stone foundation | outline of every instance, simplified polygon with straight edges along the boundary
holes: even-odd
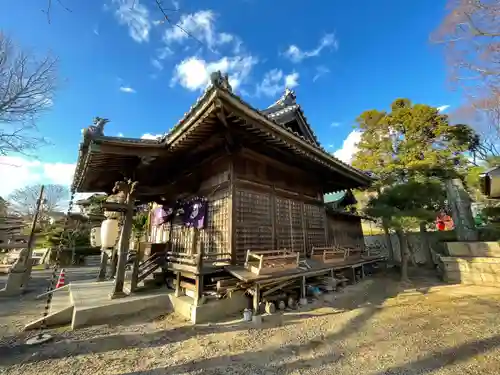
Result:
[[[447,242],[446,245],[449,256],[441,257],[443,264],[444,280],[450,283],[473,284],[479,285],[500,286],[500,242]]]

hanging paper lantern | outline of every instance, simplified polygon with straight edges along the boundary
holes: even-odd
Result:
[[[90,232],[90,242],[92,247],[101,247],[101,227],[93,227]]]
[[[113,248],[116,244],[118,239],[119,233],[119,225],[118,220],[109,218],[102,222],[100,234],[101,240],[102,248]]]

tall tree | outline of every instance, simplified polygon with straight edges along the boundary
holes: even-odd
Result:
[[[466,172],[467,160],[463,154],[471,148],[475,133],[466,125],[451,126],[446,115],[439,112],[436,108],[422,104],[412,104],[408,99],[397,99],[392,103],[390,112],[370,110],[363,113],[357,118],[358,125],[362,133],[357,152],[353,159],[353,165],[361,169],[368,170],[373,172],[379,177],[374,186],[380,197],[386,189],[412,182],[428,183],[437,179],[448,179],[460,176]],[[382,220],[386,234],[389,226],[396,230],[399,234],[403,233],[401,220],[397,221],[390,219],[391,215],[378,215]],[[405,218],[405,229],[412,222],[417,228],[419,224],[415,219],[415,214],[408,222],[406,208],[404,207],[396,211],[384,210],[399,217]],[[412,190],[414,194],[419,194],[416,190]],[[421,218],[422,224],[427,221]],[[427,206],[432,206],[430,201]]]
[[[8,198],[11,204],[11,207],[13,211],[20,215],[28,217],[32,217],[35,212],[40,191],[41,185],[37,184],[15,190]],[[69,196],[68,188],[61,185],[51,184],[45,186],[42,204],[41,209],[42,207],[43,212],[40,220],[44,220],[50,213],[59,211],[64,203],[68,200]]]
[[[358,147],[358,151],[353,157],[353,165],[361,169],[373,171],[378,177],[377,186],[382,187],[389,186],[411,179],[435,177],[455,177],[464,172],[468,162],[464,155],[471,147],[470,140],[473,133],[470,128],[464,125],[453,126],[449,124],[448,117],[440,113],[436,108],[423,104],[412,104],[408,99],[396,99],[391,106],[391,111],[387,113],[375,110],[370,110],[363,113],[358,117],[357,122],[362,134]]]
[[[56,59],[49,56],[41,59],[26,53],[17,48],[9,37],[0,32],[0,155],[6,155],[12,153],[31,153],[46,141],[36,131],[36,120],[44,111],[51,107],[56,86]]]

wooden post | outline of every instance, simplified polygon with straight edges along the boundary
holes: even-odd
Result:
[[[110,274],[109,277],[110,279],[114,279],[116,277],[118,261],[118,255],[119,247],[114,246],[116,247],[111,250],[110,262],[111,262]]]
[[[304,276],[302,277],[301,290],[301,299],[305,299],[306,297],[306,277]]]
[[[259,307],[260,303],[260,286],[257,282],[255,285],[255,287],[253,299],[253,314],[256,315],[260,315],[260,311]]]
[[[131,284],[130,290],[133,294],[137,289],[138,284],[139,270],[140,260],[142,257],[143,250],[139,244],[137,251],[132,267]]]
[[[40,213],[44,190],[44,185],[42,185],[40,190],[39,197],[37,201],[36,210],[33,219],[30,233],[27,246],[28,250],[28,254],[25,261],[25,266],[29,267],[30,264],[32,264],[32,255],[34,242],[35,230],[38,219]]]
[[[180,287],[181,279],[181,273],[179,272],[177,272],[176,277],[175,293],[175,297],[180,297],[182,294],[181,285]]]
[[[102,249],[101,250],[101,256],[100,267],[98,276],[97,281],[104,281],[106,276],[108,260],[108,255],[106,250]]]
[[[197,255],[196,260],[197,265],[196,280],[196,285],[195,306],[196,306],[200,305],[202,300],[203,294],[204,285],[203,280],[204,275],[203,272],[203,250],[205,249],[200,249],[200,251]]]
[[[122,185],[122,193],[125,193],[127,207],[119,242],[118,253],[118,260],[116,277],[112,293],[110,298],[118,298],[126,296],[123,290],[124,286],[126,266],[127,254],[128,254],[130,238],[132,230],[132,223],[134,212],[135,194],[135,190],[137,183],[127,179]]]
[[[230,155],[229,176],[229,189],[230,191],[228,204],[229,220],[229,240],[229,244],[231,256],[231,264],[235,264],[237,261],[236,236],[237,210],[237,203],[238,205],[236,186],[236,178],[234,164],[234,155]]]

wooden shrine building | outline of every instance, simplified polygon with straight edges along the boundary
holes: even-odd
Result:
[[[105,136],[103,130],[105,121],[87,129],[80,150],[73,187],[76,192],[111,192],[115,183],[125,177],[137,182],[134,199],[139,203],[155,202],[164,207],[173,207],[174,203],[197,198],[206,201],[207,209],[204,225],[196,238],[179,220],[151,227],[151,242],[165,242],[170,239],[173,247],[180,252],[201,251],[206,255],[219,255],[234,264],[244,261],[247,250],[286,249],[308,256],[313,246],[320,247],[334,242],[329,233],[326,208],[323,197],[327,193],[370,186],[371,180],[369,175],[340,161],[321,147],[299,104],[293,91],[287,90],[279,100],[265,110],[257,110],[233,93],[226,76],[216,71],[211,77],[211,84],[170,132],[157,140],[136,139]]]

